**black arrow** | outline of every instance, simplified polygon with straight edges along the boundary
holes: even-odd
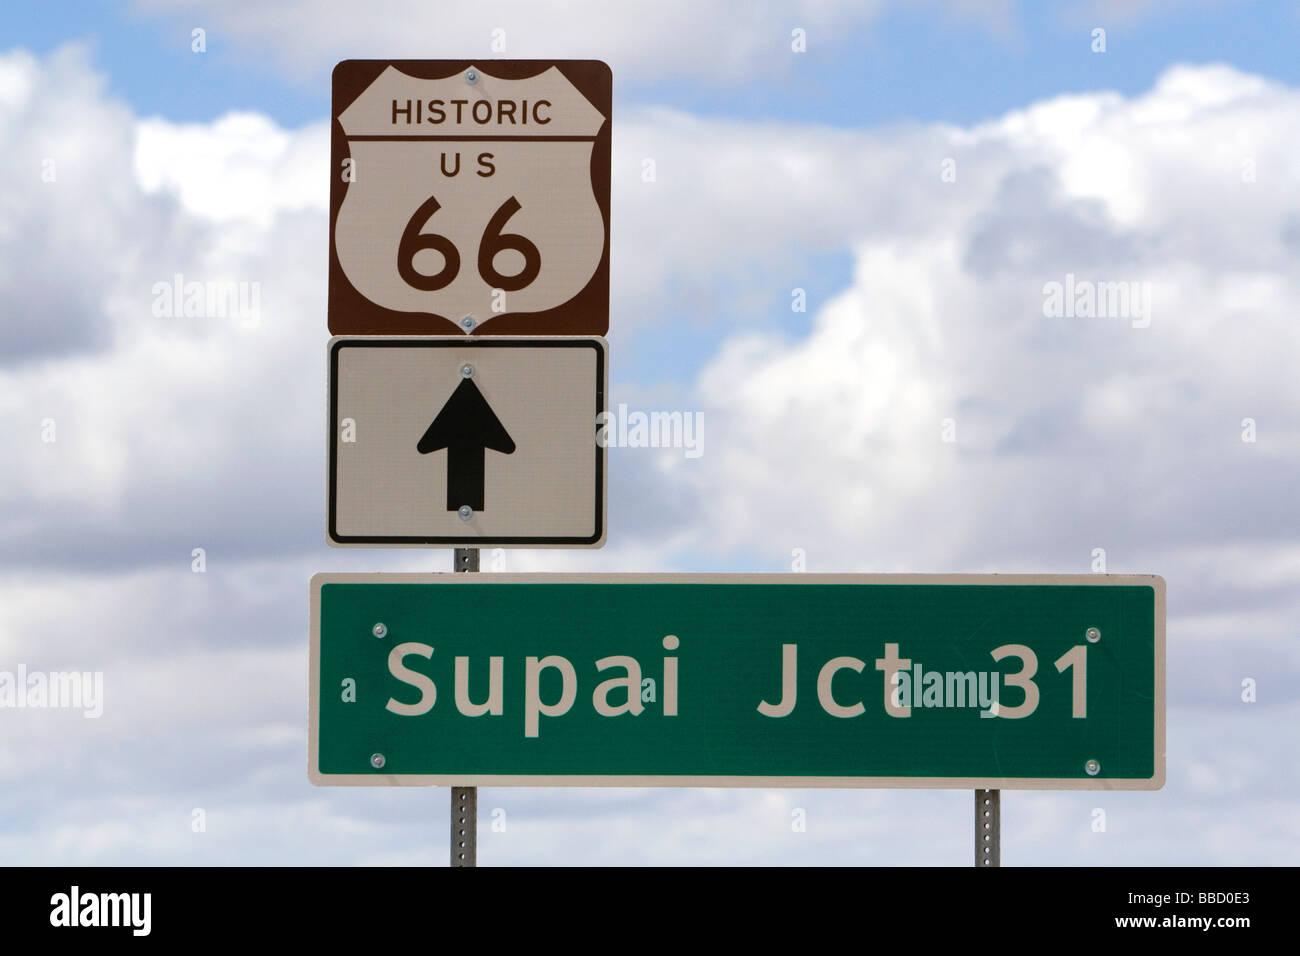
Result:
[[[425,454],[447,448],[447,511],[456,511],[466,504],[475,511],[484,511],[485,450],[489,449],[511,455],[517,447],[477,387],[471,379],[464,379],[454,391],[417,444],[418,453]]]

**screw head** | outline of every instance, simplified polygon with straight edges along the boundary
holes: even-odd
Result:
[[[462,520],[467,521],[473,516],[473,509],[468,505],[462,505],[458,510],[458,515]]]
[[[1085,764],[1085,772],[1090,776],[1095,776],[1099,774],[1101,767],[1099,761],[1090,758]]]
[[[381,639],[387,636],[387,626],[381,622],[375,624],[372,628],[372,633],[374,637]]]
[[[471,69],[466,72],[465,77],[467,83],[471,85],[478,83],[479,75],[475,69]]]
[[[1089,627],[1085,633],[1086,640],[1091,643],[1095,643],[1099,641],[1101,636],[1101,633],[1099,629],[1095,627]]]
[[[474,366],[467,363],[461,366],[460,371],[461,376],[466,379],[472,378],[474,374]]]
[[[381,753],[375,753],[370,756],[370,763],[373,768],[377,770],[383,769],[386,763],[386,757]]]
[[[470,315],[465,315],[460,321],[461,326],[467,331],[471,331],[476,325],[476,321],[474,317]]]

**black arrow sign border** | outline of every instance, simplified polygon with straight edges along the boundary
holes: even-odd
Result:
[[[595,351],[596,366],[595,401],[592,420],[593,435],[597,427],[598,415],[606,411],[606,348],[602,339],[589,337],[572,337],[549,339],[512,338],[476,339],[454,336],[420,339],[343,337],[332,340],[329,347],[329,455],[327,536],[331,544],[346,546],[418,546],[427,545],[488,547],[501,546],[536,547],[599,547],[603,545],[605,510],[605,448],[595,447],[595,494],[593,533],[589,536],[423,536],[339,535],[337,528],[337,477],[339,430],[339,353],[345,348],[452,348],[465,350],[513,348],[586,348]]]

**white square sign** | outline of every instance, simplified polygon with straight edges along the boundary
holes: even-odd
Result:
[[[327,537],[332,545],[383,547],[426,546],[600,547],[605,536],[606,456],[596,439],[601,415],[606,409],[608,348],[603,338],[384,337],[335,337],[329,345],[330,413]]]

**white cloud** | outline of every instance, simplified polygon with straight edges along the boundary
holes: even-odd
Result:
[[[290,133],[258,113],[230,113],[210,124],[177,125],[159,119],[143,120],[136,125],[135,164],[137,181],[146,193],[166,192],[178,197],[185,211],[205,220],[222,224],[244,219],[265,229],[281,211],[324,210],[328,202],[328,128],[325,123]]]
[[[363,9],[345,0],[292,0],[271,5],[253,0],[136,0],[137,8],[208,29],[209,44],[231,40],[249,59],[271,57],[271,66],[304,75],[323,72],[342,58],[462,58],[475,55],[520,58],[596,58],[611,63],[620,82],[643,83],[665,77],[698,76],[731,83],[758,70],[779,75],[788,67],[792,29],[805,29],[808,49],[827,48],[868,27],[894,0],[732,0],[703,4],[686,0],[624,0],[618,3],[587,0],[563,3],[520,0],[489,0],[473,4],[430,3],[425,0],[390,0]],[[980,23],[996,35],[1009,29],[1011,2],[1004,0],[975,4],[967,0],[927,0],[927,6],[959,20]],[[492,47],[498,29],[504,31],[505,50]]]
[[[1240,4],[1242,0],[1075,0],[1067,5],[1063,5],[1062,16],[1067,23],[1091,27],[1100,26],[1110,28],[1114,26],[1132,27],[1168,16],[1173,13],[1186,13],[1188,9],[1203,10]]]
[[[924,136],[878,151],[872,135],[855,142],[858,155],[883,161],[838,165],[825,145],[827,194],[844,187],[847,205],[869,221],[857,229],[836,223],[827,233],[857,239],[853,284],[819,311],[808,339],[768,332],[736,337],[700,374],[699,401],[714,424],[710,452],[700,464],[680,463],[675,472],[712,506],[697,525],[697,547],[782,552],[811,539],[821,550],[819,567],[986,567],[1008,560],[1086,570],[1092,546],[1111,546],[1124,567],[1178,559],[1180,549],[1251,537],[1261,548],[1277,543],[1289,506],[1282,490],[1300,470],[1297,380],[1289,369],[1300,339],[1286,303],[1300,299],[1287,228],[1300,214],[1291,146],[1300,134],[1297,93],[1213,67],[1171,70],[1147,95],[1128,101],[1106,94],[1039,103],[938,145],[957,158],[958,182],[940,183],[935,144]],[[1042,286],[1071,272],[1081,280],[1150,283],[1151,327],[1135,328],[1135,318],[1044,318]],[[1213,148],[1232,136],[1247,137],[1267,178],[1251,183]],[[732,189],[760,195],[782,161],[757,148],[747,177],[735,171]],[[1245,416],[1270,423],[1268,440],[1242,443],[1240,422]],[[1079,174],[1079,152],[1127,173]],[[1234,525],[1232,516],[1246,499],[1271,519]],[[895,229],[889,200],[902,195],[913,227]],[[892,156],[910,149],[914,172],[901,176]],[[954,419],[957,442],[942,443],[940,421]],[[751,237],[781,233],[750,223],[740,231]],[[1170,123],[1170,101],[1194,111]]]
[[[18,52],[4,56],[0,74],[0,229],[0,244],[7,252],[0,260],[0,296],[6,315],[0,323],[0,366],[32,360],[66,349],[90,351],[106,348],[112,334],[97,317],[103,300],[114,291],[128,254],[119,244],[119,236],[133,226],[145,226],[153,212],[136,205],[133,180],[102,164],[103,156],[121,152],[130,141],[132,117],[125,106],[102,99],[103,80],[88,69],[85,48],[70,45],[41,63],[28,53]],[[33,320],[52,311],[60,314],[60,322]],[[101,109],[87,111],[85,103],[100,103]],[[75,126],[66,122],[67,115],[80,118]]]

